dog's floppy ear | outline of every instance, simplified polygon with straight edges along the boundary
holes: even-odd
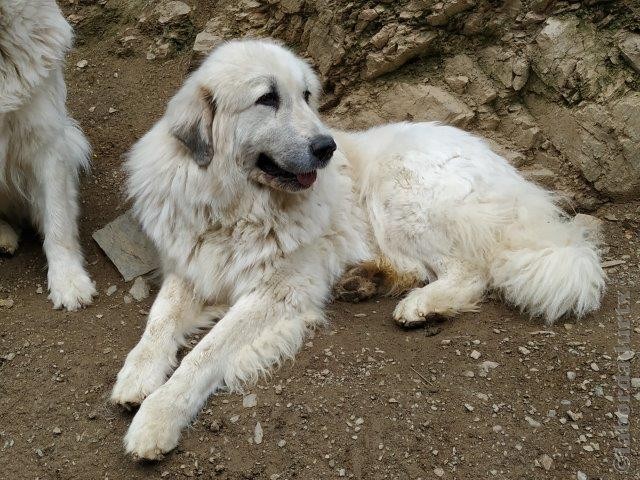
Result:
[[[190,152],[193,159],[197,165],[204,168],[209,165],[214,155],[212,133],[212,124],[216,109],[215,101],[211,92],[204,87],[200,86],[195,88],[189,99],[179,98],[185,95],[179,95],[174,100],[181,104],[177,107],[176,117],[171,132]]]

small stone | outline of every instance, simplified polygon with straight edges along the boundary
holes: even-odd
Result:
[[[239,419],[239,415],[235,415],[231,417],[230,417],[229,421],[232,423],[236,423]]]
[[[529,349],[523,346],[519,346],[518,349],[521,354],[525,355],[529,355],[531,352]]]
[[[471,404],[465,403],[464,406],[467,411],[472,412],[474,411],[474,407]]]
[[[137,301],[140,301],[147,298],[149,296],[150,290],[149,286],[146,280],[142,277],[137,277],[134,282],[133,285],[129,291],[130,295]]]
[[[16,354],[12,352],[11,352],[0,357],[0,359],[7,361],[11,361],[15,358]]]
[[[281,448],[285,446],[286,445],[286,441],[283,439],[278,441],[277,446]]]
[[[503,427],[500,425],[496,425],[492,427],[493,432],[498,433],[499,433],[503,431]]]
[[[159,15],[158,22],[162,25],[179,22],[186,18],[191,13],[191,7],[182,1],[169,1],[160,3],[156,9],[156,11]]]
[[[469,82],[469,78],[466,76],[451,76],[445,78],[445,81],[454,92],[459,94],[463,94]]]
[[[358,426],[363,424],[364,423],[364,419],[361,417],[360,417],[355,420],[355,425],[359,425]]]
[[[339,469],[338,473],[339,477],[345,477],[346,473],[346,470],[344,468],[340,468],[342,469]]]
[[[274,388],[276,394],[279,395],[281,394],[283,389],[282,385],[276,385]]]
[[[222,43],[223,43],[224,39],[216,34],[206,31],[202,31],[196,36],[192,50],[197,53],[202,54],[206,54],[210,52],[217,46]]]
[[[540,463],[544,469],[544,470],[548,471],[552,468],[553,460],[549,455],[545,454],[540,457]]]
[[[112,107],[111,106],[108,110],[108,111],[109,114],[113,114],[117,112],[117,109],[116,109]]]
[[[255,394],[250,394],[243,397],[243,407],[246,408],[252,408],[256,406],[257,404],[257,395]]]
[[[601,263],[602,268],[610,268],[621,265],[625,264],[627,262],[624,260],[608,260],[610,261],[605,261]]]
[[[576,475],[577,480],[588,480],[588,479],[587,475],[583,472],[582,471],[578,471]]]
[[[535,420],[529,416],[525,416],[525,419],[530,426],[534,428],[539,428],[541,425],[541,423]]]
[[[36,289],[36,293],[38,294],[42,294],[43,293],[43,289],[42,286],[38,285]]]
[[[440,467],[435,467],[433,471],[436,476],[439,477],[443,477],[445,473],[443,469]]]
[[[567,411],[567,416],[573,421],[575,422],[582,418],[583,417],[582,413],[578,412],[573,412],[570,410]]]
[[[572,371],[569,371],[566,373],[568,380],[573,381],[576,379],[576,373]]]
[[[462,376],[470,378],[473,378],[475,376],[474,372],[469,370],[466,370],[462,372]]]
[[[480,358],[481,357],[481,353],[479,351],[475,350],[473,350],[470,355],[471,357],[472,358],[476,360]]]
[[[8,309],[13,307],[15,301],[9,298],[10,299],[0,299],[0,307],[8,308]]]
[[[640,377],[636,377],[631,379],[631,384],[632,388],[640,388]]]
[[[592,362],[590,365],[591,369],[597,372],[600,370],[598,365],[596,364],[598,363]]]
[[[63,432],[62,431],[59,427],[54,427],[52,431],[53,434],[55,435],[59,435]]]
[[[117,290],[117,286],[116,285],[112,285],[108,287],[105,292],[106,295],[109,296],[113,295]]]
[[[629,361],[635,357],[635,352],[631,350],[627,350],[618,356],[618,361]]]
[[[479,375],[482,377],[486,377],[490,371],[498,367],[500,365],[496,362],[495,362],[487,360],[487,361],[482,362],[479,366]]]
[[[260,422],[257,422],[257,423],[254,430],[254,440],[255,444],[261,444],[263,439],[263,430]]]
[[[81,60],[76,63],[76,67],[82,69],[88,66],[88,61],[84,59],[82,60]]]

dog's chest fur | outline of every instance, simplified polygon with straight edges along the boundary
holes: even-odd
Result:
[[[175,204],[170,208],[166,208],[166,203],[176,199],[164,199],[165,206],[153,210],[164,212],[153,221],[155,228],[147,230],[160,249],[166,270],[178,273],[192,284],[198,296],[212,303],[232,303],[242,294],[280,282],[298,274],[303,270],[325,280],[328,285],[333,282],[347,264],[357,262],[368,256],[368,246],[362,232],[366,231],[360,210],[354,201],[351,180],[333,167],[321,172],[322,177],[312,191],[304,194],[279,196],[266,192],[245,195],[237,199],[225,215],[210,206],[184,209]]]

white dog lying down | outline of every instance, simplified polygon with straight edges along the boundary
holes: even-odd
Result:
[[[138,458],[156,459],[176,446],[181,431],[195,416],[210,394],[225,387],[236,391],[300,349],[306,330],[323,322],[323,308],[333,286],[348,266],[365,262],[362,272],[382,271],[380,286],[396,293],[429,281],[428,285],[413,289],[398,305],[393,316],[401,324],[418,324],[430,315],[475,310],[487,289],[497,289],[509,302],[551,323],[568,312],[579,316],[597,308],[604,284],[597,252],[583,228],[565,218],[549,194],[523,179],[506,161],[491,151],[481,140],[454,128],[433,124],[393,124],[358,133],[330,132],[316,114],[319,83],[309,66],[287,50],[268,41],[233,41],[217,48],[172,99],[164,116],[133,148],[128,161],[129,189],[138,218],[161,252],[166,276],[139,344],[129,353],[112,393],[114,403],[141,404],[125,438],[126,450]],[[188,335],[215,317],[221,319],[182,361],[170,378],[178,349]]]
[[[62,69],[64,56],[72,43],[72,30],[62,15],[54,0],[0,0],[0,253],[13,254],[18,245],[20,224],[26,220],[32,222],[44,236],[44,249],[48,263],[48,283],[51,300],[56,308],[65,307],[71,311],[91,302],[96,288],[84,269],[77,228],[78,204],[78,171],[88,166],[89,145],[76,124],[68,115],[65,105],[66,93]]]

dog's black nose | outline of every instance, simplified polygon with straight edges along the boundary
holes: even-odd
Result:
[[[337,147],[333,138],[328,135],[320,135],[311,139],[310,148],[312,154],[318,162],[323,166],[327,164]]]

